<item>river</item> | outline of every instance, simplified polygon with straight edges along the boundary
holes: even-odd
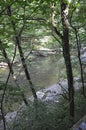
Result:
[[[66,79],[66,77],[64,61],[62,54],[54,54],[56,55],[40,56],[34,56],[30,62],[29,62],[28,58],[26,61],[31,78],[32,81],[36,90],[37,91],[41,89],[43,89],[57,83],[63,79]],[[25,88],[26,92],[28,87],[29,90],[29,86],[27,81],[22,67],[21,62],[19,62],[13,65],[14,73],[14,77],[15,77],[17,81],[20,86],[21,87]],[[9,70],[8,72],[9,69],[7,67],[5,68],[0,68],[0,81],[1,81],[5,82],[7,78],[8,74]],[[78,73],[77,72],[77,64],[75,64],[76,59],[75,58],[73,65],[74,63],[74,67],[73,70],[75,74],[74,76],[77,77]],[[9,81],[10,84],[13,85],[15,84],[11,77]]]
[[[35,86],[35,89],[38,90],[54,84],[58,82],[59,82],[59,80],[64,76],[65,78],[65,72],[64,61],[61,54],[57,54],[59,55],[51,55],[43,57],[41,56],[37,56],[30,62],[27,60],[28,69],[31,77],[31,79]],[[18,64],[14,65],[14,69],[15,75],[17,78],[17,79],[22,86],[27,86],[26,83],[27,85],[26,79],[24,73],[22,68],[21,70],[21,65],[20,63],[16,63]],[[6,80],[8,73],[8,68],[0,68],[0,81],[6,81]],[[9,82],[12,84],[13,84],[12,79]],[[19,71],[21,72],[18,72]]]
[[[36,57],[35,61],[31,61],[33,62],[29,65],[29,69],[31,77],[31,78],[33,82],[37,87],[38,89],[47,87],[48,86],[52,85],[58,82],[62,76],[65,70],[64,68],[65,68],[63,63],[63,59],[60,58],[63,56],[59,55],[50,55],[52,56],[44,57]]]

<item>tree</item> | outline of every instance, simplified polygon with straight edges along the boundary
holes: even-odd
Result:
[[[19,52],[21,60],[24,70],[26,77],[29,82],[32,93],[35,99],[37,99],[37,97],[33,84],[31,80],[30,75],[28,71],[28,70],[25,60],[24,56],[21,45],[21,35],[23,31],[25,23],[25,15],[23,18],[23,24],[19,32],[19,34],[16,34],[16,24],[12,19],[10,20],[10,18],[11,16],[12,18],[12,13],[11,8],[9,5],[7,8],[7,14],[9,17],[10,22],[11,22],[12,27],[15,35],[15,42],[17,43],[15,43],[18,47]],[[25,8],[26,4],[24,6],[24,11],[25,13]]]
[[[82,20],[81,16],[80,13],[81,15],[80,10],[82,13],[81,8],[82,10],[82,5],[80,6],[81,3],[84,3],[79,1],[75,4],[76,3],[73,4],[72,2],[72,7],[71,8],[72,12],[70,14],[70,25],[72,28],[75,34],[76,42],[77,50],[78,54],[78,58],[80,67],[80,71],[82,86],[82,93],[85,97],[85,90],[84,79],[83,66],[81,60],[80,56],[81,58],[81,51],[80,51],[82,44],[81,46],[80,41],[79,34],[80,36],[79,31],[83,26],[84,24],[84,21],[83,21],[79,23],[79,22],[74,25],[73,24],[72,22],[74,17],[73,16],[78,9],[78,16],[76,16],[76,21],[75,19],[76,23],[78,18],[78,22],[80,18],[80,22]],[[84,11],[83,13],[83,18],[84,16]]]
[[[73,118],[74,116],[74,91],[73,80],[72,65],[71,64],[70,53],[69,38],[69,30],[68,15],[68,4],[64,2],[61,2],[61,15],[62,19],[63,31],[63,40],[62,38],[63,46],[63,55],[65,60],[66,68],[68,82],[68,86],[69,98],[70,114]]]
[[[6,1],[6,2],[3,3],[2,1],[2,3],[3,7],[1,11],[2,17],[3,21],[2,23],[2,20],[1,23],[1,25],[3,31],[2,31],[4,34],[3,30],[4,32],[5,30],[5,35],[8,31],[8,28],[10,28],[10,30],[14,33],[12,33],[13,35],[11,36],[14,36],[15,42],[15,46],[18,46],[18,48],[22,64],[25,74],[26,77],[29,83],[34,99],[37,100],[37,97],[36,92],[34,88],[34,86],[31,80],[30,76],[26,63],[22,49],[21,44],[21,35],[23,31],[25,23],[25,21],[24,16],[22,21],[24,22],[19,26],[20,28],[21,29],[17,32],[16,22],[20,22],[21,21],[16,21],[16,16],[15,18],[12,14],[11,7],[14,2],[10,3]],[[13,61],[12,62],[11,64],[10,61],[7,55],[5,48],[3,47],[3,43],[1,40],[3,40],[3,39],[0,40],[0,48],[8,64],[9,70],[9,74],[7,78],[7,81],[6,81],[2,96],[1,101],[1,110],[3,121],[4,126],[4,130],[6,130],[6,124],[4,115],[3,104],[4,100],[7,87],[7,86],[9,79],[11,73],[13,76],[13,68],[12,70]],[[3,22],[7,22],[5,21],[8,20],[9,20],[8,25],[6,23],[6,28],[2,25],[4,24]],[[26,4],[24,1],[23,5],[24,3],[23,11],[24,9],[24,13],[25,11]],[[24,96],[24,94],[22,95],[23,97],[23,99],[26,104],[27,104],[27,102]],[[4,38],[8,39],[9,39],[10,32],[9,35],[6,37]],[[16,51],[13,58],[13,59],[14,60],[16,53]],[[2,16],[5,16],[6,14],[7,16],[6,18]],[[18,4],[16,5],[20,7],[20,5]],[[8,43],[5,45],[8,46]],[[2,37],[1,38],[3,38],[3,36],[1,35]]]
[[[69,104],[70,116],[74,117],[74,92],[73,79],[72,64],[71,66],[70,52],[69,37],[69,27],[68,16],[68,12],[69,8],[67,0],[66,2],[62,0],[61,0],[60,4],[61,8],[61,15],[62,29],[62,33],[63,31],[62,35],[55,25],[55,22],[54,15],[55,17],[54,12],[54,7],[53,5],[52,12],[52,26],[57,35],[61,38],[62,41],[63,55],[65,61],[66,69],[68,84],[69,101]]]
[[[69,23],[68,19],[69,7],[69,1],[67,0],[60,0],[59,2],[51,0],[50,2],[46,0],[46,1],[41,4],[43,5],[38,6],[40,7],[42,6],[41,10],[43,14],[42,17],[47,24],[48,26],[52,31],[53,35],[56,39],[58,41],[60,41],[61,46],[62,44],[63,52],[63,56],[65,61],[66,69],[67,76],[68,86],[69,100],[70,116],[74,117],[74,93],[73,78],[72,66],[71,62],[70,53],[69,35]],[[48,12],[42,8],[44,4],[44,8],[47,7]],[[61,20],[59,24],[59,20],[56,18],[59,18]],[[47,14],[48,13],[49,15],[50,12],[50,15],[47,16]],[[48,17],[46,19],[46,16]],[[47,21],[48,18],[48,23]]]

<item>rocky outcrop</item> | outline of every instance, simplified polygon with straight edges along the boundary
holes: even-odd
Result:
[[[42,101],[42,102],[49,103],[47,102],[54,103],[58,103],[59,101],[59,97],[62,96],[62,95],[67,93],[68,83],[67,85],[67,80],[66,79],[56,84],[54,84],[44,89],[37,91],[37,93],[38,99]],[[80,78],[74,78],[74,86],[75,90],[79,90],[81,88],[82,84],[80,80]],[[31,101],[35,100],[34,99],[32,95],[29,99]]]

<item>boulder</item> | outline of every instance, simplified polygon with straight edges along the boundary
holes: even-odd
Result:
[[[42,102],[46,102],[47,104],[47,102],[56,103],[58,102],[58,98],[57,98],[61,93],[62,92],[61,88],[59,84],[55,84],[51,86],[50,86],[47,88],[43,89],[39,91],[36,92],[38,93],[36,93],[38,97],[38,99],[42,101]],[[33,101],[34,99],[32,95],[29,99],[29,100]],[[57,97],[57,95],[58,95],[58,96]]]

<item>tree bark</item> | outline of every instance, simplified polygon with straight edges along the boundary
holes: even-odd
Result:
[[[73,80],[72,65],[71,64],[70,53],[69,38],[69,31],[68,16],[68,5],[66,3],[62,2],[61,3],[61,16],[62,20],[63,32],[63,36],[62,40],[63,46],[63,54],[65,62],[66,68],[67,77],[68,83],[68,88],[69,98],[69,102],[70,116],[73,117],[74,117],[74,93]]]
[[[35,91],[33,83],[32,83],[30,75],[28,69],[24,56],[21,45],[21,37],[24,27],[25,21],[23,21],[23,25],[20,30],[18,35],[16,31],[16,26],[14,21],[12,20],[11,19],[11,24],[14,32],[15,38],[15,42],[18,47],[18,49],[20,56],[23,68],[24,68],[25,75],[29,83],[30,87],[31,90],[33,95],[34,99],[37,99],[36,91]],[[12,15],[11,8],[12,7],[8,6],[7,11],[8,16],[11,17]]]
[[[37,99],[36,90],[35,92],[34,86],[31,80],[30,75],[28,71],[28,70],[25,60],[24,56],[20,42],[20,37],[16,36],[16,41],[18,48],[21,60],[24,70],[26,77],[29,82],[30,86],[30,88],[32,92],[34,99]]]

